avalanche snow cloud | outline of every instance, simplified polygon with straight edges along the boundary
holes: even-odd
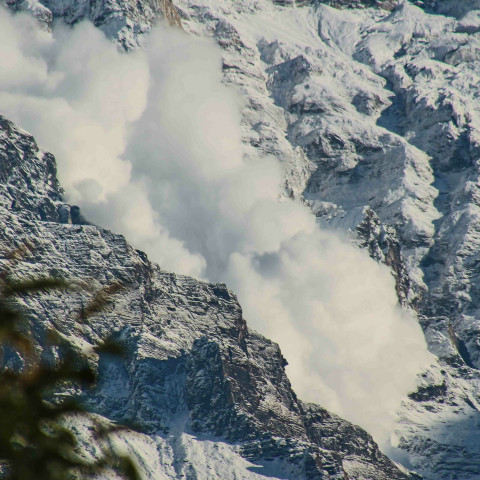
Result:
[[[299,396],[317,402],[368,429],[385,447],[396,410],[403,396],[415,387],[416,374],[430,361],[423,335],[414,317],[398,308],[393,279],[388,270],[331,232],[321,231],[307,208],[281,196],[283,171],[277,159],[257,155],[254,149],[242,144],[240,114],[242,105],[236,94],[221,83],[221,55],[213,44],[161,26],[151,33],[143,49],[129,54],[120,53],[94,26],[84,22],[73,29],[59,28],[52,35],[37,28],[30,19],[0,11],[0,111],[35,135],[41,145],[56,155],[61,180],[71,201],[80,204],[90,220],[121,232],[136,246],[145,250],[165,268],[214,281],[224,281],[237,292],[250,325],[278,342],[289,363],[289,375]]]

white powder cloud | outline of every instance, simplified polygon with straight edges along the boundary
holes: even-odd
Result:
[[[104,225],[127,234],[134,244],[154,253],[153,257],[165,266],[195,275],[201,276],[205,262],[200,256],[189,253],[180,240],[173,239],[157,220],[158,215],[150,203],[143,182],[132,178],[132,164],[122,156],[127,145],[131,126],[140,116],[146,107],[150,78],[148,59],[141,51],[128,55],[123,54],[89,23],[80,24],[73,30],[65,28],[56,29],[54,37],[36,27],[33,20],[25,16],[11,17],[3,8],[0,12],[0,63],[5,67],[0,69],[0,103],[2,112],[27,130],[33,133],[42,147],[55,153],[59,164],[59,176],[71,202],[81,204],[93,220],[104,220]]]
[[[312,215],[304,206],[280,197],[283,167],[275,158],[260,156],[242,146],[240,126],[241,99],[221,82],[220,52],[212,43],[161,26],[152,32],[144,50],[128,54],[121,53],[93,27],[85,22],[72,29],[57,29],[52,36],[37,29],[27,17],[13,17],[0,9],[0,63],[10,67],[0,69],[0,111],[34,134],[41,145],[56,154],[60,178],[72,201],[80,204],[91,220],[125,234],[132,243],[145,251],[165,268],[215,281],[223,281],[237,292],[249,325],[276,341],[289,362],[288,372],[299,397],[317,402],[366,428],[384,445],[402,397],[415,387],[415,374],[430,361],[422,333],[414,317],[398,308],[393,279],[388,270],[335,234],[319,230]]]

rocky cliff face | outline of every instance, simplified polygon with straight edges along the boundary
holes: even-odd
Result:
[[[397,280],[398,299],[417,311],[431,351],[440,357],[442,367],[423,376],[421,389],[405,404],[397,433],[399,448],[408,454],[404,459],[429,478],[475,478],[479,470],[475,452],[478,447],[479,390],[478,373],[479,337],[477,277],[478,237],[478,151],[477,92],[479,67],[477,51],[480,12],[475,2],[421,2],[400,2],[391,12],[351,2],[343,2],[349,9],[335,9],[325,5],[272,7],[269,2],[251,2],[249,11],[241,12],[238,3],[232,1],[229,12],[220,11],[199,0],[178,2],[185,30],[214,35],[224,50],[224,80],[236,86],[247,99],[245,141],[280,158],[287,164],[286,193],[308,203],[321,224],[351,232],[373,257],[391,266]]]
[[[53,156],[41,150],[32,137],[0,116],[0,214],[3,227],[0,232],[1,256],[22,244],[28,245],[29,252],[17,267],[16,274],[23,277],[54,276],[69,279],[82,279],[94,287],[120,281],[126,289],[104,310],[81,325],[75,320],[88,301],[89,291],[81,290],[65,294],[54,293],[23,299],[22,308],[31,319],[40,344],[43,332],[53,327],[78,350],[112,335],[125,345],[127,353],[125,360],[113,360],[104,355],[93,359],[100,373],[100,384],[85,396],[93,411],[113,421],[135,425],[135,429],[120,438],[137,461],[146,478],[259,479],[265,477],[299,479],[343,479],[348,478],[403,479],[415,478],[382,455],[368,433],[317,406],[302,403],[293,392],[284,370],[286,363],[277,345],[248,329],[235,296],[223,284],[209,284],[163,271],[149,262],[145,254],[130,247],[123,237],[81,221],[78,209],[63,202],[63,193],[56,179],[56,168]]]
[[[181,23],[176,9],[171,0],[146,0],[142,1],[124,0],[107,1],[103,0],[86,0],[81,1],[67,0],[6,0],[5,4],[15,11],[31,11],[42,25],[50,30],[54,20],[61,20],[67,24],[72,25],[85,19],[89,20],[109,37],[114,38],[126,49],[136,47],[142,36],[147,33],[155,22],[163,20],[169,24],[181,28]]]
[[[477,479],[480,466],[478,456],[480,407],[479,280],[478,161],[480,154],[479,94],[480,8],[478,1],[370,1],[286,2],[263,0],[177,0],[176,6],[186,32],[213,36],[223,50],[224,82],[234,86],[244,98],[243,131],[245,144],[277,157],[286,165],[285,194],[309,205],[320,225],[343,229],[361,248],[367,248],[372,257],[392,267],[400,302],[416,310],[430,349],[441,362],[420,379],[420,387],[403,406],[396,434],[399,458],[429,479]],[[231,292],[163,272],[128,247],[122,238],[83,223],[76,210],[63,203],[52,173],[52,158],[30,146],[27,157],[38,166],[22,178],[5,174],[3,188],[8,225],[19,226],[4,238],[35,236],[44,240],[29,266],[70,275],[98,276],[102,283],[117,277],[141,287],[94,328],[111,328],[126,340],[135,354],[126,366],[107,366],[123,392],[144,392],[123,397],[137,399],[124,408],[107,385],[97,392],[101,413],[110,418],[136,418],[164,433],[137,441],[144,445],[153,440],[176,475],[199,475],[201,460],[193,452],[207,452],[207,438],[200,447],[178,423],[179,417],[189,419],[189,428],[216,434],[234,443],[216,449],[217,469],[230,454],[236,457],[245,477],[258,474],[259,465],[278,478],[322,478],[346,473],[351,478],[403,478],[399,474],[356,429],[320,409],[299,403],[287,385],[278,348],[246,330]],[[74,3],[55,1],[43,2],[9,2],[15,8],[31,7],[42,20],[61,16],[70,24],[87,17],[127,48],[134,46],[161,12],[176,22],[177,14],[167,2]],[[156,397],[179,406],[171,413],[158,412]],[[157,387],[147,388],[145,378],[152,374],[151,365],[159,365]],[[31,145],[5,120],[18,139],[10,142]],[[99,334],[80,332],[78,337],[94,342]],[[147,316],[149,325],[144,336],[137,330]],[[46,312],[45,306],[34,305],[31,312]],[[245,466],[239,458],[249,458],[256,466]],[[203,392],[196,404],[194,390]],[[82,305],[78,299],[66,311]],[[86,265],[78,251],[90,258]],[[166,430],[180,432],[170,438]],[[271,438],[257,432],[271,431]],[[345,432],[341,439],[332,432]]]

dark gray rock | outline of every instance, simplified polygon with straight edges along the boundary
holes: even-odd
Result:
[[[319,2],[336,8],[372,8],[370,7],[381,8],[387,10],[391,10],[399,3],[398,0],[319,0]]]
[[[0,115],[0,156],[1,160],[0,179],[1,206],[11,211],[21,213],[22,216],[31,220],[52,221],[58,221],[57,203],[61,201],[63,192],[56,178],[56,164],[52,155],[39,149],[33,137],[15,126],[4,117]]]
[[[455,17],[460,18],[470,11],[480,9],[480,0],[464,0],[460,1],[452,0],[411,0],[412,3],[424,9],[428,12],[454,16]]]

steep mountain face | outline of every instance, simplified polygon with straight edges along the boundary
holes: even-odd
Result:
[[[138,44],[154,20],[164,16],[190,33],[212,36],[222,48],[224,82],[236,88],[245,99],[242,128],[245,145],[280,159],[286,167],[285,194],[309,205],[319,224],[346,231],[358,245],[392,269],[400,302],[416,311],[431,352],[439,357],[439,366],[423,374],[419,388],[403,405],[395,435],[398,458],[430,479],[476,479],[480,470],[480,433],[479,250],[480,73],[480,5],[477,0],[376,1],[333,0],[325,2],[252,0],[177,0],[176,9],[168,2],[68,2],[56,0],[36,2],[6,2],[15,9],[31,8],[42,23],[58,17],[72,24],[87,17],[127,49]],[[247,332],[232,293],[215,294],[215,287],[159,271],[117,236],[92,226],[82,226],[78,211],[62,203],[60,190],[42,162],[52,166],[51,156],[29,153],[41,183],[29,184],[28,175],[4,187],[9,224],[20,226],[7,237],[34,235],[47,241],[33,253],[43,267],[68,275],[100,276],[102,283],[117,277],[146,289],[146,278],[157,285],[143,297],[133,296],[114,316],[106,315],[96,328],[103,333],[109,320],[135,353],[127,366],[113,370],[122,391],[146,388],[145,400],[121,412],[108,386],[96,394],[107,418],[134,418],[153,423],[156,434],[138,442],[157,442],[157,451],[168,452],[161,460],[191,479],[202,460],[192,452],[212,447],[193,439],[178,423],[179,417],[192,418],[191,428],[248,444],[219,446],[219,459],[234,455],[245,479],[259,471],[237,459],[248,458],[280,478],[327,478],[344,470],[352,478],[404,478],[371,459],[377,458],[357,429],[323,411],[296,401],[285,377],[280,354],[273,344],[263,350],[258,345],[268,341]],[[157,398],[174,393],[179,411],[169,412],[170,424],[158,410]],[[145,380],[155,359],[159,360],[158,387],[150,391]],[[135,326],[146,313],[151,314],[146,336],[126,328],[127,323]],[[312,467],[311,449],[321,448],[322,467]],[[180,433],[171,437],[157,430],[174,423]],[[92,263],[84,266],[76,251],[88,252]],[[194,387],[205,393],[200,401],[187,393]],[[176,317],[182,297],[186,302],[178,325]],[[258,433],[267,429],[279,437],[265,439]],[[100,335],[82,332],[80,336],[92,342]],[[166,305],[166,298],[176,297],[171,309],[150,304]],[[337,441],[333,431],[350,432]],[[281,411],[265,413],[273,405],[281,405]],[[26,142],[24,135],[16,133],[19,143]],[[178,470],[186,457],[188,467]],[[46,308],[35,304],[31,312]],[[212,308],[210,298],[219,304]]]
[[[423,376],[420,389],[404,406],[397,434],[397,446],[406,453],[404,460],[429,478],[475,478],[480,470],[477,457],[479,408],[478,235],[478,96],[479,74],[478,37],[480,12],[475,2],[423,2],[422,8],[404,1],[391,12],[376,8],[336,9],[318,3],[310,7],[274,6],[268,2],[231,2],[227,10],[199,1],[178,1],[185,30],[214,36],[224,50],[224,80],[238,88],[247,100],[244,118],[245,141],[282,159],[287,164],[286,193],[310,205],[320,224],[350,232],[373,257],[390,265],[396,278],[399,300],[417,312],[431,351],[440,357],[442,367]]]
[[[15,11],[31,11],[40,22],[50,29],[54,20],[60,19],[68,25],[72,25],[84,19],[88,19],[108,36],[116,39],[126,50],[138,46],[138,38],[149,31],[153,23],[160,18],[177,27],[181,28],[180,18],[171,0],[144,0],[140,1],[126,0],[84,0],[80,1],[68,0],[6,0],[5,4]]]
[[[90,318],[86,324],[77,323],[76,316],[88,302],[89,292],[84,289],[65,294],[54,293],[23,299],[22,309],[32,320],[39,343],[46,328],[56,328],[79,352],[111,334],[126,346],[127,355],[124,360],[113,360],[105,356],[90,359],[97,365],[101,380],[96,389],[86,395],[92,410],[110,420],[135,425],[136,430],[120,436],[120,440],[136,459],[147,478],[244,479],[278,478],[287,479],[393,479],[404,480],[416,478],[398,467],[382,454],[366,432],[315,405],[302,403],[293,392],[284,370],[286,363],[277,345],[248,329],[235,296],[223,284],[209,284],[163,271],[149,262],[145,254],[130,247],[123,237],[84,222],[77,208],[63,202],[63,193],[56,179],[56,166],[53,156],[39,149],[31,136],[0,115],[0,214],[3,227],[0,232],[2,263],[7,252],[24,243],[30,250],[18,265],[15,274],[22,277],[54,276],[85,281],[95,288],[117,281],[126,287],[104,311]],[[56,355],[46,349],[43,355]]]

